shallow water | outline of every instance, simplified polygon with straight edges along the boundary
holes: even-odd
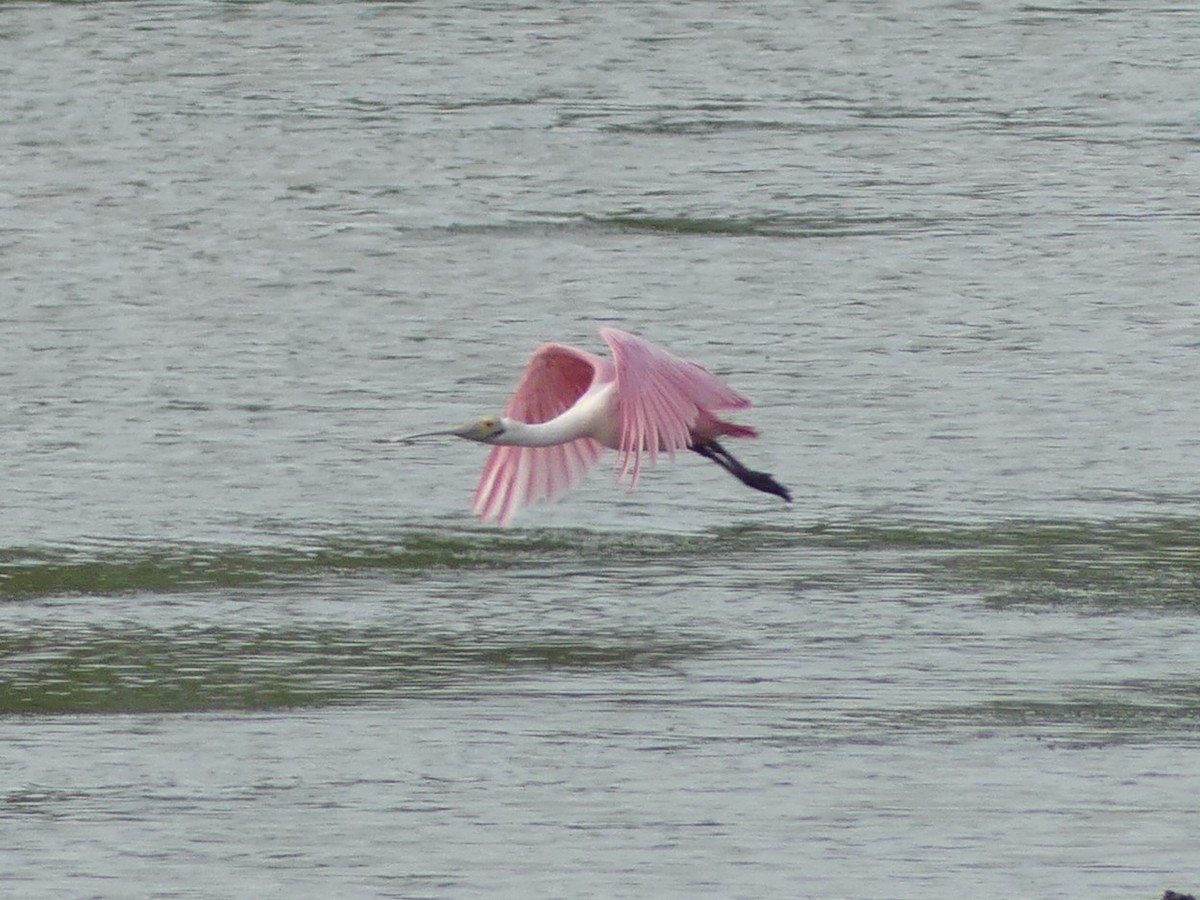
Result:
[[[0,874],[24,896],[889,896],[1154,896],[1200,883],[1193,798],[1200,792],[1198,381],[1195,46],[1200,13],[1148,5],[703,4],[6,4],[0,7],[6,185],[0,189],[0,714],[9,751],[0,786]],[[559,505],[529,509],[506,531],[474,525],[466,511],[484,453],[467,443],[400,447],[380,440],[500,410],[530,350],[547,338],[599,350],[595,326],[611,321],[707,364],[757,402],[744,418],[764,433],[737,452],[793,489],[792,507],[747,491],[701,459],[657,467],[629,494],[606,465]]]

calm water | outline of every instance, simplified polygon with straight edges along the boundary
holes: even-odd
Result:
[[[1200,888],[1200,636],[1200,399],[1198,10],[1155,3],[700,3],[0,4],[0,729],[0,879],[21,897],[1047,897],[1130,898]],[[465,443],[400,447],[379,440],[500,410],[531,349],[548,338],[597,349],[601,322],[634,329],[708,365],[757,401],[744,419],[764,432],[739,454],[794,490],[789,509],[691,458],[649,472],[633,494],[614,487],[606,464],[560,505],[530,509],[507,531],[476,526],[466,512],[484,451]]]

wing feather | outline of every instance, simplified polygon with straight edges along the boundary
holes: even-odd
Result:
[[[520,508],[534,502],[554,499],[578,482],[598,459],[602,451],[600,444],[589,438],[581,439],[553,447],[495,446],[488,457],[475,495],[473,511],[485,521],[496,519],[501,525],[507,524]],[[534,424],[549,421],[572,407],[597,379],[611,379],[612,363],[597,356],[560,344],[543,344],[534,354],[505,410],[506,417]]]
[[[750,405],[748,400],[698,364],[685,360],[637,336],[612,328],[601,328],[600,334],[613,352],[617,386],[619,430],[619,478],[629,473],[632,485],[637,483],[643,453],[647,453],[652,464],[660,450],[671,455],[689,446],[692,429],[701,418],[715,410],[744,408]]]

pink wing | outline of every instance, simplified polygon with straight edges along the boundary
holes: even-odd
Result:
[[[557,497],[579,481],[598,459],[602,451],[601,445],[589,437],[550,447],[495,446],[490,453],[475,495],[473,511],[485,521],[496,519],[502,525],[507,524],[520,508],[530,503]],[[541,423],[551,420],[573,406],[597,378],[611,380],[613,364],[597,356],[564,345],[544,344],[535,353],[505,411],[507,417],[530,423]]]
[[[724,433],[746,436],[754,434],[753,430],[722,422],[710,414],[712,410],[743,408],[750,405],[748,400],[701,366],[678,357],[641,338],[613,328],[602,328],[599,332],[612,351],[616,373],[621,460],[618,478],[631,471],[631,484],[636,485],[643,451],[647,451],[652,464],[662,449],[673,458],[675,451],[689,447],[693,430],[700,426],[716,435]]]

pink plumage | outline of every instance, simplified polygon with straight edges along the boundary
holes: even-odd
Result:
[[[474,512],[484,520],[507,524],[521,507],[537,501],[555,499],[579,481],[607,447],[619,451],[618,479],[629,475],[631,488],[637,483],[644,453],[652,464],[661,451],[673,458],[676,451],[692,448],[715,461],[753,487],[786,496],[770,477],[744,469],[715,442],[719,436],[754,437],[756,430],[720,420],[713,412],[748,407],[750,402],[703,367],[680,358],[640,337],[612,328],[600,328],[600,334],[612,352],[612,360],[559,344],[544,344],[534,353],[505,411],[502,427],[483,438],[463,435],[494,444],[474,498]],[[774,487],[765,488],[747,481],[740,472],[768,479]]]
[[[506,525],[522,506],[541,500],[553,500],[577,483],[598,460],[603,448],[594,438],[582,436],[564,443],[541,447],[498,445],[493,448],[485,465],[474,499],[473,511],[485,521],[495,519]],[[505,411],[506,417],[532,424],[546,423],[566,412],[599,380],[612,381],[613,366],[608,360],[564,345],[546,343],[537,349]]]

